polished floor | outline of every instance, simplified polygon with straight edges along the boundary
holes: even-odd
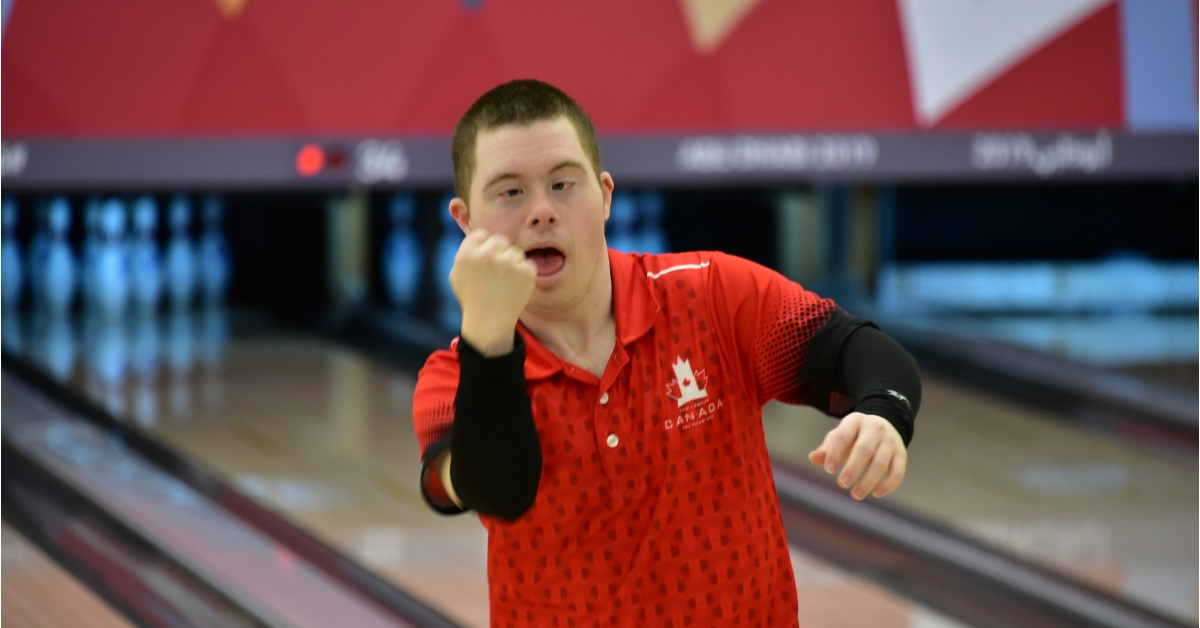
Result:
[[[1043,565],[1048,566],[1193,624],[1197,619],[1198,557],[1197,467],[1121,443],[1113,438],[1082,430],[1017,404],[927,377],[905,483],[885,501]],[[772,456],[832,481],[823,471],[808,464],[806,454],[818,445],[835,421],[810,409],[773,404],[764,409],[764,421]]]
[[[416,376],[369,361],[343,348],[312,339],[292,337],[229,338],[227,323],[218,312],[104,330],[83,326],[71,337],[80,339],[68,353],[63,334],[27,334],[21,350],[108,407],[231,479],[243,490],[467,626],[487,626],[486,535],[473,515],[443,518],[429,511],[417,491],[419,454],[409,411]],[[1197,561],[1197,470],[1080,430],[1029,409],[929,378],[905,484],[887,501],[1034,560],[1110,589],[1192,623],[1196,621]],[[793,551],[803,626],[956,626],[952,620],[798,551]],[[773,458],[808,468],[805,457],[834,422],[809,410],[771,404],[764,417]]]
[[[0,578],[0,596],[3,600],[0,622],[7,626],[27,628],[129,628],[133,625],[55,563],[37,547],[6,525],[0,528],[0,547],[2,551],[2,574]]]

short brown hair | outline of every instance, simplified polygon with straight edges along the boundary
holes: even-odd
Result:
[[[601,171],[601,160],[593,124],[581,107],[564,92],[546,83],[531,78],[508,82],[491,89],[474,102],[458,123],[453,134],[451,150],[457,196],[468,202],[470,185],[476,169],[476,143],[479,132],[511,124],[528,125],[565,116],[575,128],[582,148],[588,156],[598,178]]]

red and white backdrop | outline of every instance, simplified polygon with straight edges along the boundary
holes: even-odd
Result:
[[[291,157],[298,146],[313,142],[335,155],[344,150],[347,178],[364,159],[376,166],[365,182],[435,181],[444,176],[449,164],[432,164],[456,121],[474,98],[501,81],[532,76],[561,86],[589,111],[606,142],[610,166],[662,180],[844,173],[869,177],[958,176],[991,170],[1040,176],[1059,173],[1148,175],[1196,172],[1196,0],[844,0],[607,0],[600,2],[504,0],[5,0],[2,53],[2,120],[6,183],[48,184],[53,161],[121,179],[120,165],[87,165],[107,154],[126,154],[145,171],[164,170],[160,183],[190,176],[183,148],[199,161],[235,147],[244,160],[283,160],[287,176],[296,177]],[[271,169],[246,163],[251,175],[209,172],[212,184],[251,185]]]

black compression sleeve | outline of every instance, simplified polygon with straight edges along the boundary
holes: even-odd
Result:
[[[854,411],[880,416],[894,425],[902,437],[906,447],[912,440],[915,417],[919,409],[921,398],[921,381],[917,363],[898,343],[876,328],[864,326],[853,331],[842,346],[835,370],[834,391],[848,396],[853,401]]]
[[[524,376],[525,344],[520,334],[515,332],[514,350],[508,355],[486,358],[461,338],[458,343],[460,377],[455,400],[455,416],[451,430],[451,481],[455,491],[464,505],[481,513],[508,519],[517,519],[534,503],[541,475],[542,456]]]
[[[840,417],[849,412],[849,400],[839,397],[835,398],[834,392],[845,393],[836,389],[837,375],[836,367],[843,348],[848,338],[856,331],[864,326],[874,326],[870,321],[853,316],[838,307],[829,319],[820,328],[809,341],[800,376],[804,386],[801,402],[814,407],[827,414]]]

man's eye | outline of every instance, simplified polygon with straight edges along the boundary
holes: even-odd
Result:
[[[562,191],[567,189],[572,183],[568,181],[563,181],[565,182],[560,182],[553,184],[552,188],[556,191]]]
[[[502,190],[501,196],[514,197],[520,194],[520,190],[515,188],[510,189]]]

